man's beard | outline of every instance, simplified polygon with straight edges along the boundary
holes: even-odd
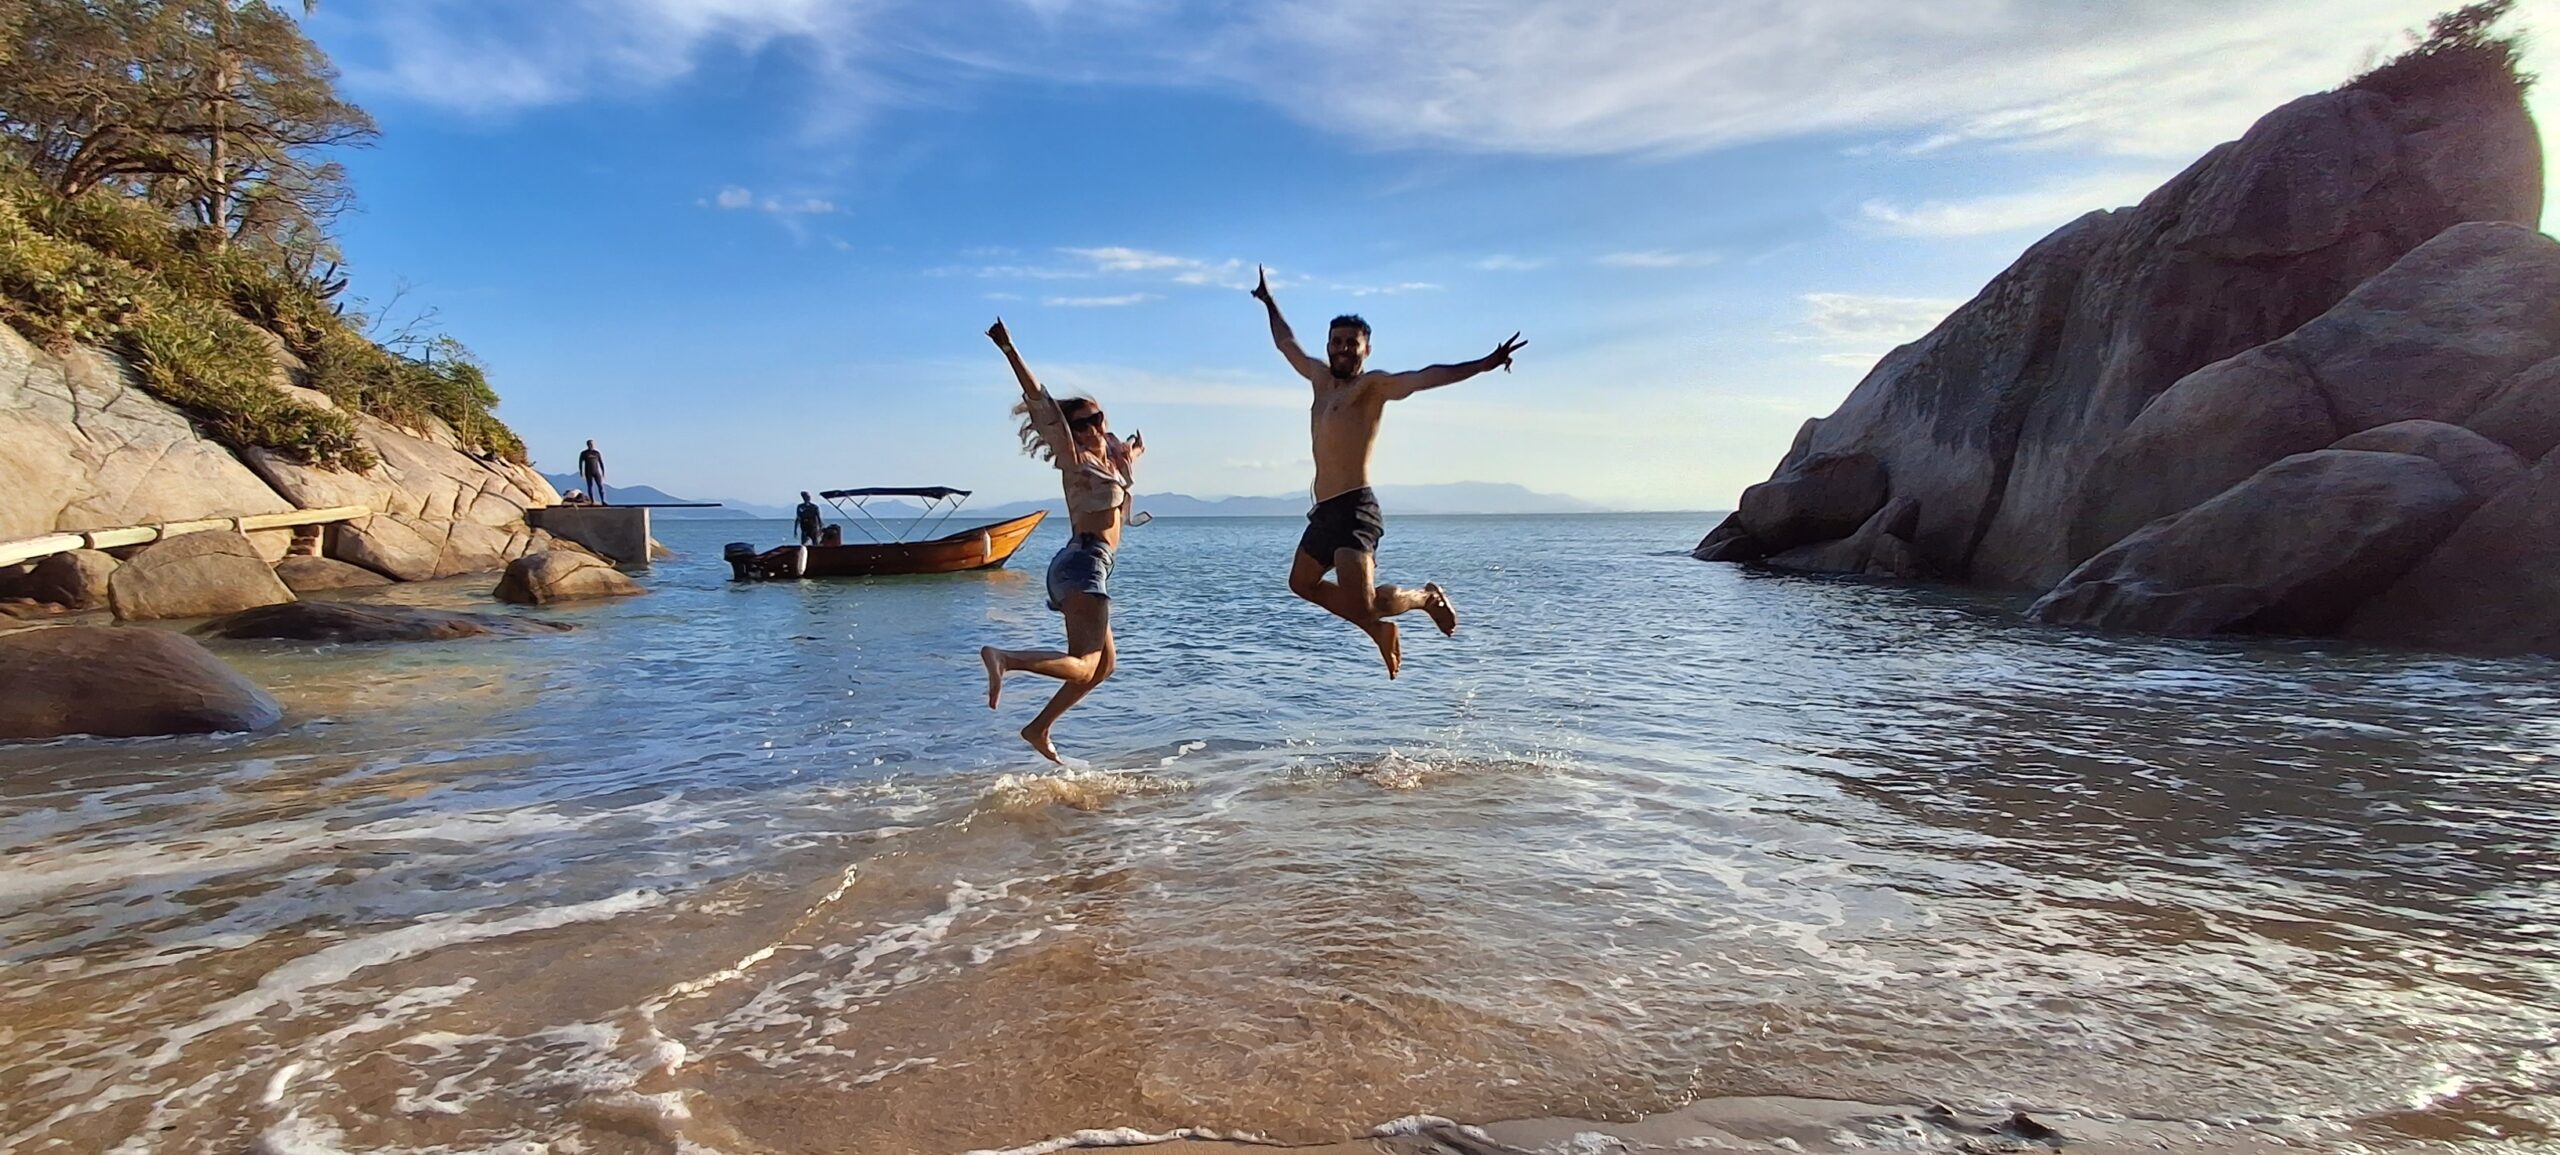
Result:
[[[1360,363],[1355,359],[1337,358],[1329,362],[1329,368],[1336,379],[1347,380],[1357,377],[1360,371]]]

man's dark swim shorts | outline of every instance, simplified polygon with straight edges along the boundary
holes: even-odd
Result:
[[[1328,567],[1334,566],[1337,550],[1348,549],[1374,554],[1384,531],[1381,511],[1373,490],[1363,486],[1317,503],[1308,515],[1309,525],[1299,542],[1299,550]]]

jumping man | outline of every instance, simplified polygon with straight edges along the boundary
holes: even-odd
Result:
[[[1368,463],[1386,403],[1470,378],[1497,367],[1509,369],[1514,353],[1525,345],[1517,332],[1483,359],[1402,373],[1364,371],[1370,348],[1370,326],[1358,316],[1337,316],[1329,326],[1326,361],[1317,361],[1301,348],[1277,306],[1263,271],[1252,294],[1265,305],[1275,346],[1313,388],[1312,425],[1315,503],[1288,577],[1292,593],[1354,624],[1373,639],[1392,679],[1401,671],[1400,636],[1392,617],[1422,609],[1444,634],[1454,634],[1458,617],[1445,592],[1434,582],[1413,590],[1376,582],[1375,546],[1383,535],[1382,515],[1368,479]],[[1338,581],[1324,580],[1327,570],[1336,570]]]

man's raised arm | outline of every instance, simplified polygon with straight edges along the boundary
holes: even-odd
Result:
[[[1420,370],[1386,375],[1380,384],[1380,389],[1388,400],[1401,399],[1422,391],[1457,383],[1497,367],[1509,370],[1514,354],[1527,343],[1516,333],[1484,358],[1457,364],[1433,365]]]
[[[1257,266],[1258,282],[1250,294],[1265,305],[1275,346],[1301,375],[1314,382],[1329,374],[1330,370],[1324,363],[1313,358],[1303,350],[1281,313],[1269,289],[1266,271]]]

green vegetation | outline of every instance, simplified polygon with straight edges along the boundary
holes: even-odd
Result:
[[[2504,81],[2520,90],[2530,87],[2535,78],[2521,71],[2523,35],[2497,32],[2496,27],[2511,14],[2516,0],[2484,0],[2432,17],[2424,33],[2412,33],[2413,47],[2346,84],[2345,89],[2369,91],[2398,99],[2480,81]]]
[[[365,336],[366,319],[336,302],[346,287],[327,228],[348,202],[341,168],[319,154],[370,139],[371,119],[334,95],[335,71],[290,16],[264,0],[0,0],[0,321],[54,350],[89,344],[126,356],[150,393],[194,415],[213,437],[237,448],[261,447],[305,463],[360,470],[374,462],[347,412],[359,412],[415,428],[440,419],[470,448],[522,462],[523,444],[491,413],[499,400],[469,352],[449,337],[403,342],[397,352]],[[344,412],[302,402],[277,386],[285,377],[283,353],[301,362],[303,384],[328,394]]]

